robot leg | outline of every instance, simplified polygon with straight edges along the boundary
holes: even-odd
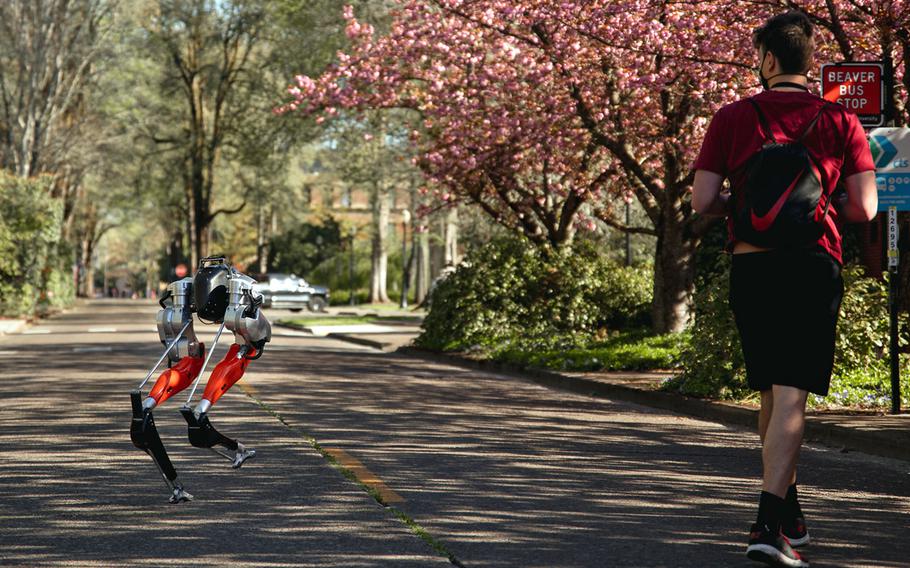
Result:
[[[154,461],[171,493],[170,502],[175,503],[192,500],[192,495],[185,491],[177,478],[177,472],[169,457],[155,425],[152,409],[189,384],[200,373],[203,347],[197,340],[192,327],[192,306],[189,298],[192,288],[192,279],[184,279],[170,284],[159,302],[161,309],[156,318],[160,341],[165,347],[164,352],[136,390],[130,392],[132,411],[130,434],[132,443],[147,453]],[[142,401],[142,389],[166,358],[172,366],[159,377],[148,398]]]
[[[169,398],[183,390],[195,380],[201,371],[204,361],[204,346],[200,342],[200,355],[196,357],[190,356],[185,356],[180,359],[177,364],[166,370],[161,374],[149,393],[145,403],[146,407],[153,407],[161,404]]]
[[[232,461],[232,468],[240,468],[244,462],[256,455],[255,450],[247,448],[242,444],[218,432],[208,419],[207,412],[222,395],[242,377],[250,361],[244,348],[237,344],[233,344],[225,357],[214,369],[208,381],[201,401],[194,410],[184,405],[181,412],[188,424],[188,439],[194,447],[208,448]],[[216,444],[222,446],[234,454],[232,456],[215,448]]]
[[[154,461],[171,493],[169,500],[172,504],[192,500],[192,495],[185,491],[177,478],[177,473],[166,451],[156,428],[151,408],[143,408],[140,390],[131,391],[132,415],[130,432],[132,444],[146,452]]]

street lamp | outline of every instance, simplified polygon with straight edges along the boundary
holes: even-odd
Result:
[[[408,287],[409,275],[407,257],[407,231],[409,223],[411,219],[411,212],[405,208],[402,212],[402,290],[400,304],[400,308],[404,309],[408,307]]]

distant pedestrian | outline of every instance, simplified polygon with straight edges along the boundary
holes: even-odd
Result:
[[[697,213],[728,217],[728,251],[733,253],[730,281],[730,302],[740,335],[749,387],[762,392],[758,429],[762,441],[763,479],[757,519],[750,532],[747,557],[775,566],[800,567],[809,566],[792,548],[809,544],[809,535],[797,496],[796,466],[803,435],[808,392],[827,395],[833,365],[836,323],[843,293],[842,268],[842,228],[846,222],[868,222],[877,210],[877,194],[870,148],[857,117],[840,106],[829,103],[809,91],[807,73],[813,68],[814,38],[810,20],[801,12],[789,12],[771,18],[753,34],[763,92],[721,108],[713,118],[695,164],[692,204]],[[847,193],[835,198],[839,182]]]

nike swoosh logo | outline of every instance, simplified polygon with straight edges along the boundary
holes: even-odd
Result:
[[[756,216],[755,212],[751,210],[751,221],[754,228],[758,231],[766,231],[773,223],[787,199],[794,189],[805,171],[804,170],[797,175],[786,191],[781,195],[774,205],[765,215],[760,217]]]

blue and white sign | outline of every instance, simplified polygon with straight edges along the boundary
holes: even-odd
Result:
[[[876,128],[869,133],[869,142],[876,169],[876,182],[878,190],[879,204],[878,208],[880,212],[887,211],[891,207],[895,207],[900,211],[910,211],[910,128]]]

